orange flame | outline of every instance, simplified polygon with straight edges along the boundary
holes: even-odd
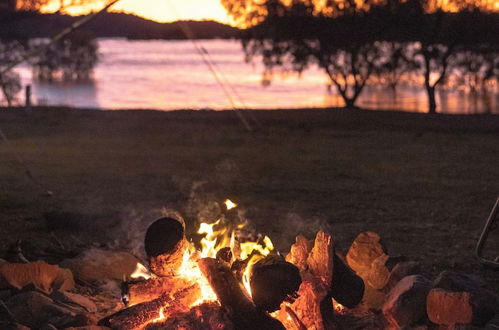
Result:
[[[230,199],[226,199],[225,203],[227,210],[230,210],[238,206],[237,205],[237,204],[233,202]]]
[[[142,278],[146,280],[151,278],[152,276],[152,275],[149,271],[143,264],[139,263],[136,264],[136,270],[135,268],[134,272],[129,276],[134,279]]]
[[[335,311],[336,312],[340,314],[345,314],[347,310],[347,308],[333,299],[332,298],[333,307]]]

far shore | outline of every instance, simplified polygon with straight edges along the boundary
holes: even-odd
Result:
[[[454,269],[480,274],[498,291],[499,285],[497,273],[481,268],[474,255],[474,248],[489,211],[499,194],[499,115],[433,115],[405,112],[333,109],[263,110],[241,111],[253,130],[249,133],[234,110],[217,111],[195,110],[164,111],[142,110],[110,111],[57,107],[36,107],[27,112],[24,108],[0,109],[0,128],[8,140],[0,143],[0,188],[1,254],[17,239],[28,240],[35,248],[46,249],[61,244],[68,248],[96,242],[100,244],[126,239],[116,234],[133,231],[155,209],[166,207],[181,212],[191,232],[202,208],[229,197],[237,203],[257,230],[270,236],[281,251],[286,251],[297,233],[311,236],[319,229],[331,230],[339,250],[344,252],[358,233],[369,230],[379,232],[392,255],[402,254],[420,261],[425,272],[432,275],[444,269]],[[70,228],[48,228],[43,213],[61,211],[90,215],[96,220],[74,231]],[[499,251],[497,239],[491,247]],[[35,180],[25,174],[28,169]]]

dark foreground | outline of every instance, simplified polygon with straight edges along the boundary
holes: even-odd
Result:
[[[296,234],[312,235],[321,228],[331,230],[339,246],[347,247],[360,231],[374,230],[382,236],[392,255],[403,254],[422,262],[427,273],[435,273],[447,268],[480,274],[497,290],[499,286],[498,272],[482,269],[474,257],[474,248],[485,219],[499,192],[499,116],[439,116],[386,112],[330,110],[254,111],[252,115],[261,125],[252,133],[247,133],[233,112],[184,111],[168,112],[142,111],[99,111],[56,109],[34,109],[30,115],[21,110],[0,110],[0,127],[10,140],[0,144],[0,189],[1,253],[17,239],[23,239],[36,249],[81,247],[94,241],[108,244],[133,233],[139,222],[135,221],[156,208],[167,207],[181,212],[188,223],[194,223],[212,202],[230,198],[238,203],[257,230],[270,236],[279,248],[286,250]],[[54,210],[89,214],[88,221],[77,228],[47,228],[42,214]],[[18,157],[27,165],[41,186],[29,179]],[[492,239],[499,255],[499,237]],[[46,189],[54,192],[50,198],[45,193]]]

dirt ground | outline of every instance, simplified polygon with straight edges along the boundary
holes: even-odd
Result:
[[[319,229],[331,230],[340,249],[345,250],[359,232],[370,230],[380,233],[391,255],[401,254],[422,262],[425,273],[432,276],[444,269],[462,270],[481,275],[499,292],[499,273],[481,268],[474,256],[474,249],[485,220],[499,193],[499,116],[463,116],[414,114],[393,112],[327,109],[280,110],[243,112],[255,130],[247,133],[233,111],[105,111],[35,108],[30,114],[20,109],[0,109],[0,128],[9,140],[0,144],[0,252],[4,253],[16,239],[25,239],[34,249],[67,248],[77,244],[109,244],[113,239],[114,227],[121,226],[122,231],[134,231],[138,224],[134,219],[146,217],[152,209],[165,207],[179,211],[192,229],[200,214],[200,205],[209,206],[226,198],[236,201],[257,230],[270,236],[279,249],[286,251],[295,235],[300,233],[310,236]],[[52,211],[64,211],[89,215],[84,225],[76,229],[47,226],[43,214]],[[499,256],[499,235],[497,231],[490,239],[491,256]],[[28,169],[34,180],[25,173]]]

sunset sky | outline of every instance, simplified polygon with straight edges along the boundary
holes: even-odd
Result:
[[[112,11],[121,11],[138,15],[150,19],[161,22],[165,22],[174,21],[180,19],[193,19],[197,20],[206,19],[216,20],[221,22],[228,23],[229,19],[219,0],[122,0],[112,7]],[[52,6],[44,9],[47,11],[56,10],[58,1],[54,1]],[[81,14],[81,8],[74,11],[68,10],[73,14]],[[102,4],[94,7],[94,9],[102,8]]]
[[[117,11],[131,13],[149,19],[161,22],[168,22],[181,19],[206,20],[214,20],[225,23],[231,24],[231,21],[219,0],[121,0],[113,7],[111,11]],[[499,0],[480,0],[484,7],[494,10],[499,10]],[[58,9],[59,0],[53,0],[50,4],[43,9],[47,12],[52,12]],[[83,8],[73,8],[67,11],[74,15],[85,13],[89,11],[89,6]],[[435,0],[436,5],[443,8],[447,7],[448,0]],[[90,9],[98,10],[103,7],[103,2],[97,1]],[[450,7],[446,9],[453,11]]]

